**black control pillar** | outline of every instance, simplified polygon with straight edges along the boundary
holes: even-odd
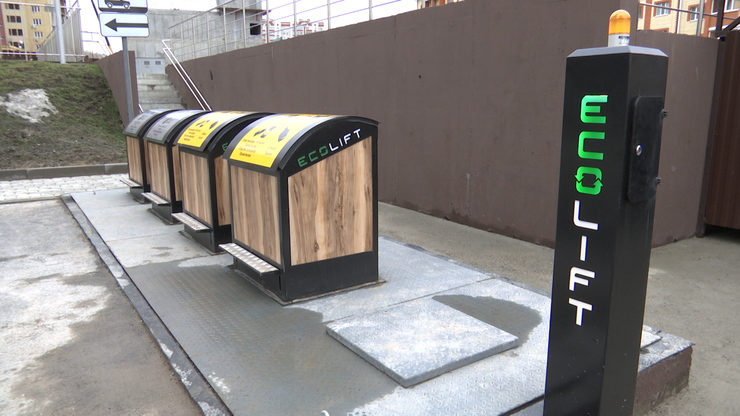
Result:
[[[555,253],[544,411],[544,415],[631,415],[634,401],[650,254],[668,59],[660,50],[629,46],[577,50],[567,58]]]

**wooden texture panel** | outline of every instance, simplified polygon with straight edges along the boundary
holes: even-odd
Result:
[[[145,144],[147,148],[147,154],[149,154],[149,166],[151,190],[159,196],[171,202],[169,178],[169,172],[167,168],[167,158],[166,147],[147,141]]]
[[[171,146],[172,154],[174,175],[175,197],[176,201],[181,201],[183,192],[182,189],[182,171],[181,166],[179,146]]]
[[[219,225],[226,225],[231,224],[231,205],[229,192],[228,161],[221,157],[216,157],[214,161],[215,179],[218,219]]]
[[[707,172],[705,204],[705,223],[707,224],[740,230],[740,160],[740,99],[740,33],[734,31],[729,33],[720,47],[720,55],[715,83],[716,102],[713,111],[713,124],[711,128]]]
[[[139,139],[128,136],[126,138],[127,156],[129,171],[129,177],[140,184],[144,186],[143,175],[143,171],[141,163],[142,158],[141,157],[140,143]]]
[[[232,166],[231,171],[231,186],[233,206],[233,232],[235,239],[247,245],[261,254],[281,264],[282,260],[280,249],[278,198],[278,182],[277,177],[262,173]]]
[[[373,249],[373,208],[372,153],[371,138],[366,138],[359,143],[328,158],[288,178],[288,193],[290,217],[290,240],[292,264],[296,265],[316,261],[370,251]]]
[[[187,152],[180,152],[183,176],[182,174],[183,198],[183,208],[208,225],[213,227],[211,211],[209,174],[207,159]]]

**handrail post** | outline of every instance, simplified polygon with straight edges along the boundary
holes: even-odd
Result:
[[[331,0],[327,0],[327,30],[330,30],[331,28]]]
[[[248,37],[246,26],[246,13],[245,0],[242,0],[242,14],[243,19],[242,20],[243,24],[244,44],[245,49],[248,45],[247,40],[247,35]]]
[[[266,38],[265,43],[270,43],[270,26],[269,11],[270,13],[269,4],[269,0],[265,0],[265,23],[266,21],[265,28]]]

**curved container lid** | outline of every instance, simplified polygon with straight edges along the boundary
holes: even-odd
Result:
[[[289,114],[278,114],[266,117],[252,123],[239,132],[223,156],[234,164],[259,170],[276,172],[283,169],[300,147],[305,143],[314,139],[320,141],[324,138],[314,138],[314,133],[323,132],[331,139],[343,132],[342,128],[351,125],[363,125],[377,129],[377,121],[361,117],[333,115]],[[367,135],[358,133],[358,137],[353,137],[350,131],[350,140],[335,143],[329,148],[330,141],[326,143],[327,151],[331,149],[336,150],[355,143],[351,140],[364,139]]]
[[[145,133],[148,127],[155,121],[165,114],[175,111],[176,110],[158,109],[153,109],[139,114],[125,127],[124,132],[125,135],[141,138]]]
[[[167,114],[155,121],[147,131],[144,138],[149,141],[162,144],[168,144],[172,143],[176,136],[180,133],[181,129],[194,119],[207,111],[202,110],[178,110]]]
[[[175,142],[177,145],[198,150],[202,152],[206,150],[211,141],[221,132],[230,125],[243,119],[258,114],[254,112],[234,111],[214,111],[200,116],[193,120],[180,134]]]

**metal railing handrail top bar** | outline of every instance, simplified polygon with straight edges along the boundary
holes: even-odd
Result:
[[[203,110],[211,111],[212,109],[185,69],[175,55],[167,43],[171,39],[163,39],[162,42],[165,55],[171,63],[198,103]]]

